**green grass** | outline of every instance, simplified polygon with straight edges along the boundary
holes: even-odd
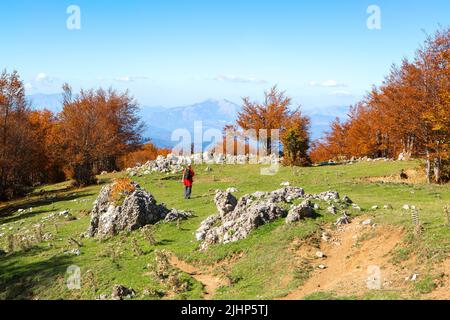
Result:
[[[322,226],[335,221],[336,217],[326,213],[326,207],[322,203],[319,218],[287,226],[282,219],[255,230],[248,238],[236,243],[214,246],[205,252],[200,252],[194,234],[202,220],[216,211],[213,201],[214,190],[235,187],[239,189],[238,196],[257,191],[269,191],[280,188],[280,182],[290,181],[292,185],[301,186],[309,193],[336,190],[342,195],[347,195],[363,208],[363,212],[352,212],[352,214],[368,214],[378,223],[386,223],[403,226],[408,232],[404,242],[397,247],[391,260],[400,264],[414,254],[432,269],[434,264],[444,259],[449,253],[450,228],[446,227],[443,207],[450,202],[450,186],[397,184],[393,183],[369,183],[364,178],[397,174],[400,170],[419,166],[418,162],[379,162],[327,167],[301,168],[281,168],[279,173],[274,176],[261,176],[259,166],[212,166],[213,172],[204,173],[205,166],[196,166],[197,176],[193,197],[190,201],[183,200],[183,191],[178,178],[171,175],[157,174],[136,178],[137,182],[169,207],[193,211],[194,217],[181,223],[180,229],[176,224],[158,224],[155,229],[156,245],[148,244],[139,231],[121,235],[106,241],[78,237],[87,230],[90,219],[86,213],[90,211],[101,185],[122,174],[103,176],[99,185],[81,189],[66,189],[68,183],[49,186],[35,190],[29,197],[0,206],[0,248],[7,248],[7,238],[9,234],[20,234],[28,230],[33,233],[34,225],[42,222],[42,217],[68,209],[78,220],[68,222],[58,216],[44,223],[44,233],[52,233],[53,239],[33,246],[24,251],[18,251],[0,257],[0,299],[92,299],[101,294],[110,294],[114,284],[120,284],[133,288],[137,293],[136,299],[159,299],[165,294],[164,299],[201,299],[203,294],[202,285],[186,274],[182,277],[189,283],[189,291],[179,294],[170,294],[170,290],[151,275],[147,265],[153,263],[155,250],[164,249],[176,254],[179,258],[198,265],[220,265],[215,272],[228,278],[230,285],[218,289],[215,299],[271,299],[284,296],[307,280],[309,273],[308,266],[293,258],[289,248],[294,240],[310,237],[318,232]],[[400,209],[405,204],[415,205],[419,208],[424,230],[420,240],[410,237],[413,231],[410,213]],[[80,266],[82,276],[81,290],[67,290],[66,281],[69,276],[66,271],[70,265]],[[69,238],[82,242],[79,256],[65,255],[65,251],[78,248]],[[419,295],[428,292],[429,283],[417,283]],[[373,204],[382,208],[386,204],[391,204],[394,209],[370,211]],[[308,296],[313,299],[340,298],[330,294]],[[401,298],[391,294],[379,297],[357,297],[388,299]],[[136,241],[143,254],[137,254],[133,248]],[[18,209],[27,209],[32,207],[32,211],[26,210],[21,214],[17,213]],[[228,263],[227,259],[233,259],[233,263]]]

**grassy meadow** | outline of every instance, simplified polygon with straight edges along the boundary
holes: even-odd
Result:
[[[393,263],[400,266],[406,261],[413,259],[421,271],[420,281],[409,283],[402,292],[362,292],[348,296],[341,296],[331,292],[319,292],[303,297],[307,299],[420,299],[433,292],[437,275],[436,267],[448,258],[450,251],[450,228],[446,224],[443,207],[450,204],[450,185],[429,185],[422,183],[409,184],[393,179],[371,179],[375,177],[396,177],[401,170],[420,170],[420,162],[366,162],[344,165],[303,168],[282,167],[275,176],[260,176],[260,166],[252,165],[211,166],[213,172],[205,172],[206,166],[196,166],[196,180],[192,200],[184,200],[180,176],[156,174],[133,178],[144,188],[153,194],[159,203],[165,203],[168,207],[191,211],[195,216],[181,223],[157,224],[155,228],[156,245],[145,240],[140,230],[103,241],[79,237],[87,230],[90,220],[89,213],[101,187],[124,173],[111,174],[99,177],[99,185],[81,189],[69,188],[70,182],[38,188],[26,197],[0,206],[0,246],[6,253],[0,256],[0,299],[94,299],[102,294],[109,294],[116,283],[136,290],[135,299],[203,299],[204,285],[185,272],[181,277],[187,284],[185,292],[174,292],[153,276],[149,269],[155,258],[155,251],[164,249],[190,264],[210,270],[212,274],[226,278],[227,284],[218,288],[213,299],[280,299],[306,282],[313,269],[311,265],[292,256],[293,243],[317,239],[324,228],[331,228],[337,217],[326,212],[326,204],[321,204],[318,217],[287,226],[283,218],[255,230],[247,239],[231,244],[213,246],[205,252],[197,251],[199,244],[195,239],[194,233],[203,219],[216,212],[213,200],[215,190],[236,187],[239,191],[236,196],[259,191],[271,191],[280,188],[280,183],[288,181],[294,186],[303,187],[308,194],[336,189],[341,196],[348,195],[363,211],[349,210],[353,217],[360,215],[367,216],[380,225],[393,225],[404,230],[403,238],[389,255]],[[405,204],[417,206],[424,231],[419,239],[414,237],[411,213],[401,208]],[[67,268],[73,265],[81,267],[81,290],[68,290],[66,284],[69,274]],[[12,234],[28,235],[36,233],[49,235],[39,243],[12,245]],[[74,218],[68,219],[57,214],[67,209]],[[80,256],[66,253],[78,249]],[[383,209],[388,203],[393,209]],[[375,205],[380,206],[378,210],[370,209]]]

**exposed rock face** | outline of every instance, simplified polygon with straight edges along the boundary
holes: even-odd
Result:
[[[198,241],[203,241],[201,247],[205,250],[210,244],[235,242],[246,238],[252,230],[274,220],[287,215],[287,211],[282,206],[283,203],[287,203],[289,198],[292,200],[300,198],[304,195],[304,189],[290,187],[274,191],[269,193],[265,192],[257,192],[253,194],[244,196],[238,200],[229,192],[217,191],[216,195],[214,199],[219,213],[210,217],[203,221],[196,233],[196,237]],[[302,214],[308,215],[308,213],[302,211]]]
[[[217,209],[219,213],[222,217],[231,212],[234,210],[237,204],[237,199],[228,191],[222,192],[224,191],[217,190],[214,199]]]
[[[332,214],[337,214],[340,209],[349,207],[352,202],[347,196],[340,200],[339,193],[335,191],[329,191],[318,194],[306,194],[302,188],[294,187],[287,187],[270,192],[256,192],[252,194],[243,196],[238,200],[231,194],[230,189],[226,191],[217,191],[214,199],[218,213],[209,217],[202,222],[196,233],[196,239],[202,242],[200,248],[203,250],[214,244],[235,242],[244,239],[250,234],[252,230],[282,217],[286,218],[285,222],[288,224],[309,218],[315,218],[315,210],[320,210],[320,205],[311,201],[318,200],[328,202],[331,206],[326,210]],[[348,217],[345,213],[339,220],[337,224],[344,224],[350,222]],[[303,200],[300,204],[295,206],[291,204],[299,200]],[[291,208],[287,210],[290,204]]]
[[[314,217],[314,213],[313,206],[310,200],[305,200],[299,205],[292,208],[289,212],[286,218],[286,222],[287,224],[295,222],[302,220],[306,218],[310,218]]]
[[[112,292],[111,297],[113,300],[122,300],[125,298],[133,298],[131,297],[135,296],[135,291],[122,285],[115,285],[113,288]]]
[[[153,224],[164,219],[168,222],[176,220],[180,218],[185,220],[191,213],[181,212],[174,209],[170,210],[163,205],[158,204],[152,195],[135,184],[136,190],[124,198],[123,204],[119,205],[111,201],[111,194],[113,185],[108,185],[102,188],[91,212],[91,223],[88,232],[88,236],[93,237],[106,238],[114,235],[121,231],[132,231],[149,224]]]

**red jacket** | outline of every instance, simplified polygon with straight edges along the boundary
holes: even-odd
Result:
[[[183,179],[183,184],[188,187],[192,187],[193,183],[193,178],[195,174],[195,173],[191,168],[190,170],[191,174],[190,175],[190,179]],[[183,176],[184,178],[185,171],[187,169],[183,170]]]

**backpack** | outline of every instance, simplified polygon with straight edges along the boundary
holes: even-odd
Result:
[[[185,169],[183,177],[184,180],[191,180],[192,176],[191,171],[190,169]]]

